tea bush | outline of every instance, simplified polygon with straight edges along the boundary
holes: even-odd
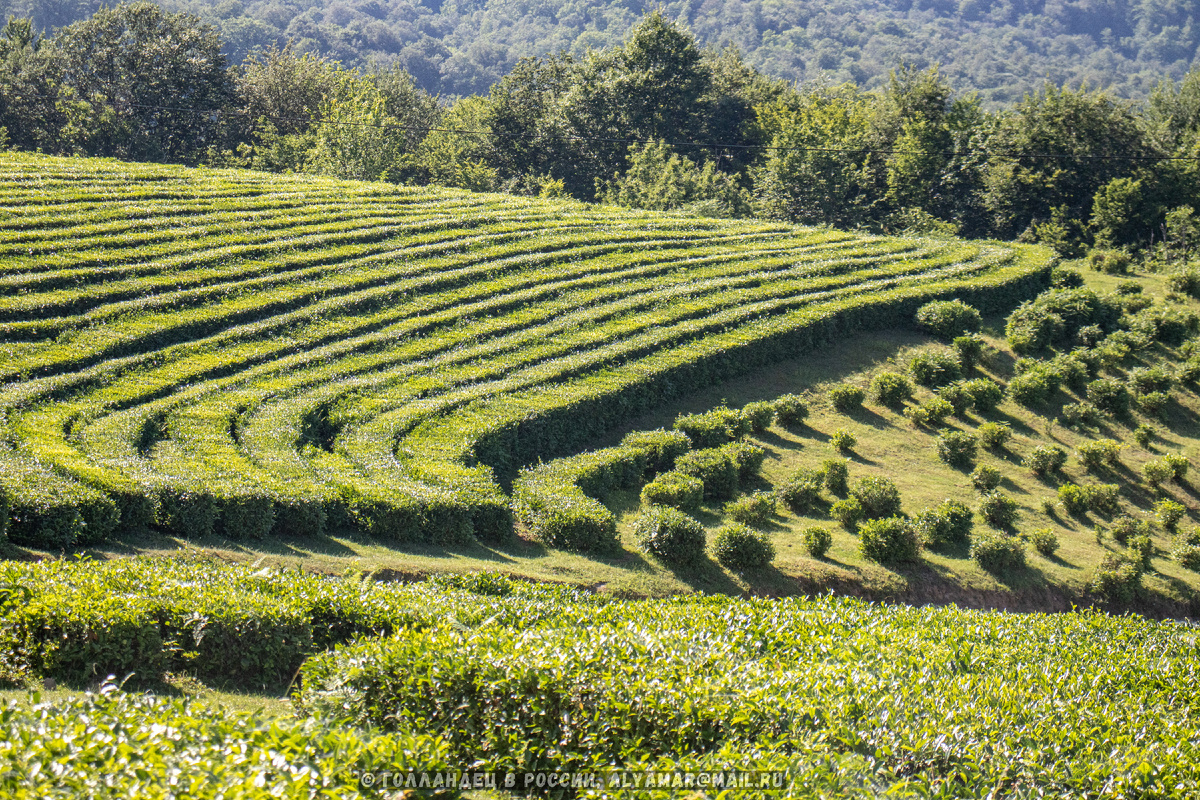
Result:
[[[775,419],[782,425],[786,427],[793,427],[799,425],[808,415],[808,406],[798,395],[786,394],[774,400],[774,409]]]
[[[1023,544],[1015,537],[992,531],[987,531],[975,535],[971,542],[970,553],[973,560],[989,572],[1002,573],[1011,572],[1024,568],[1026,563],[1026,554]]]
[[[979,331],[982,325],[982,320],[978,310],[960,300],[926,302],[917,312],[916,319],[919,328],[945,339],[951,339],[962,334]]]
[[[975,458],[977,443],[976,435],[962,431],[949,431],[939,435],[937,439],[937,450],[939,458],[948,464],[958,467],[968,466]]]
[[[772,493],[759,491],[753,494],[736,499],[725,506],[724,510],[727,515],[736,522],[753,527],[761,527],[766,524],[775,511],[775,497]]]
[[[646,552],[672,564],[691,565],[701,561],[704,557],[706,538],[703,526],[693,518],[676,509],[664,506],[651,506],[640,513],[633,521],[631,529],[639,547]]]
[[[650,505],[664,505],[685,511],[697,509],[704,498],[704,482],[698,478],[672,471],[661,474],[646,484],[641,490],[640,499],[642,503]]]
[[[752,529],[744,525],[736,524],[720,527],[715,535],[712,548],[714,557],[724,566],[738,572],[764,568],[775,558],[775,549],[767,534]]]
[[[812,558],[822,559],[832,545],[832,535],[828,529],[817,526],[808,526],[801,531],[801,538],[806,550]]]
[[[1011,527],[1016,521],[1018,509],[1016,501],[1001,492],[993,492],[981,497],[978,511],[981,516],[990,526],[1001,529]]]
[[[870,393],[875,400],[883,405],[895,408],[900,406],[908,399],[912,397],[912,386],[904,376],[893,372],[883,372],[875,376],[870,382]]]
[[[901,511],[901,495],[894,482],[887,478],[876,476],[869,476],[859,479],[850,490],[851,495],[859,503],[865,518],[872,519],[900,516]]]
[[[831,389],[828,395],[832,406],[839,412],[848,413],[860,407],[865,397],[863,390],[856,386],[848,384],[841,384]]]
[[[917,535],[909,521],[900,517],[887,517],[889,518],[870,519],[862,524],[859,530],[859,539],[860,551],[865,558],[883,564],[891,564],[914,561],[919,558]]]

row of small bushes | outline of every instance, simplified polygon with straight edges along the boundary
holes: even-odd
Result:
[[[650,506],[637,516],[632,525],[632,532],[640,548],[672,566],[693,567],[703,561],[706,555],[707,540],[704,528],[698,521],[679,510],[665,506]],[[767,534],[737,522],[720,527],[713,538],[712,554],[721,564],[736,571],[758,569],[768,565],[775,555],[775,548]]]
[[[690,452],[691,442],[683,431],[633,432],[618,446],[563,459],[523,472],[513,485],[513,506],[515,515],[540,542],[559,549],[596,553],[612,552],[618,548],[615,517],[599,499],[615,489],[637,488],[649,473],[664,473],[646,486],[652,494],[672,491],[690,498],[696,484],[678,486],[678,479],[691,477],[687,472],[670,472],[672,467],[705,459],[706,450]],[[714,450],[721,453],[731,475],[725,477],[736,485],[736,467],[723,450]],[[714,468],[709,478],[714,484],[720,480],[719,470]]]
[[[561,587],[539,586],[492,575],[465,575],[400,586],[302,572],[166,558],[129,558],[110,561],[63,560],[8,564],[0,576],[0,678],[11,685],[51,678],[73,686],[89,684],[111,673],[140,686],[154,686],[167,672],[193,675],[211,685],[245,689],[279,691],[291,680],[305,657],[365,635],[389,635],[399,630],[425,627],[449,615],[470,625],[495,617],[510,625],[534,624],[554,610],[545,600],[557,597],[583,598],[579,592]],[[496,602],[500,597],[510,598],[502,617]]]
[[[857,331],[904,323],[933,295],[962,297],[984,309],[1002,308],[1045,287],[1050,266],[1041,253],[1021,249],[1012,254],[1010,263],[997,267],[994,273],[924,285],[902,284],[873,294],[841,297],[826,304],[772,320],[750,333],[732,333],[710,337],[712,348],[694,352],[660,360],[652,370],[640,369],[617,382],[616,375],[603,391],[567,393],[532,417],[526,414],[507,422],[498,418],[481,429],[481,438],[470,442],[467,455],[493,467],[501,477],[515,464],[530,462],[584,444],[635,413],[653,408],[670,399],[819,347]],[[451,436],[449,429],[440,435]]]
[[[680,415],[673,424],[673,428],[687,435],[694,448],[708,448],[717,447],[751,432],[761,433],[776,422],[787,427],[801,423],[808,415],[807,406],[801,398],[792,394],[785,394],[772,401],[758,401],[749,403],[739,411],[723,406],[701,413]]]
[[[497,542],[511,535],[512,516],[506,500],[483,475],[479,487],[466,491],[417,490],[412,485],[393,492],[351,491],[346,497],[316,498],[285,497],[266,490],[221,489],[206,485],[173,484],[158,492],[130,486],[102,492],[47,472],[48,480],[26,481],[28,492],[19,477],[39,472],[36,462],[22,462],[0,479],[10,495],[13,541],[31,546],[58,549],[104,540],[120,524],[133,529],[153,523],[172,533],[192,539],[216,533],[231,538],[259,538],[269,535],[296,536],[321,534],[328,520],[361,528],[365,533],[394,541],[462,542],[474,536]],[[677,428],[685,431],[698,444],[720,443],[747,430],[762,430],[772,419],[786,425],[802,421],[808,410],[799,398],[787,396],[771,404],[751,404],[740,412],[721,409],[677,421]],[[567,525],[595,523],[598,510],[577,497]],[[850,301],[845,313],[855,316],[866,308]],[[603,537],[603,521],[583,538]],[[1025,292],[1023,280],[1035,271],[1018,278],[1012,290]],[[63,485],[51,493],[43,489],[48,484]],[[498,444],[507,435],[499,430],[494,437]],[[488,443],[480,443],[479,452],[487,453]]]
[[[705,558],[706,538],[703,526],[684,511],[696,509],[703,500],[735,499],[741,486],[759,473],[765,456],[762,447],[743,441],[733,441],[722,446],[691,451],[677,458],[674,470],[661,474],[642,488],[641,499],[646,508],[633,520],[632,531],[641,549],[673,565],[694,565]],[[729,502],[724,508],[734,522],[717,531],[712,552],[722,564],[736,570],[762,567],[774,557],[774,548],[766,535],[748,526],[762,526],[775,510],[775,497],[770,493],[759,492]]]
[[[190,540],[216,535],[235,540],[252,540],[275,536],[288,538],[317,536],[325,532],[330,519],[339,527],[354,527],[382,539],[400,542],[463,542],[475,535],[494,543],[512,535],[511,514],[505,496],[484,492],[465,500],[431,490],[414,492],[345,492],[336,499],[281,495],[265,489],[254,490],[181,482],[156,489],[104,492],[64,478],[29,459],[9,452],[0,453],[0,496],[8,507],[4,519],[10,541],[20,545],[49,550],[64,550],[99,543],[109,538],[117,529],[138,530],[151,526]]]

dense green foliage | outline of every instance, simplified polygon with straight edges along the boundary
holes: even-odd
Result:
[[[789,769],[792,795],[807,797],[931,794],[953,774],[956,795],[983,795],[999,783],[1059,794],[1184,796],[1200,784],[1189,699],[1197,668],[1190,626],[1087,614],[1009,615],[948,608],[885,608],[847,599],[738,600],[707,598],[636,603],[562,604],[538,622],[433,627],[396,638],[363,642],[308,661],[303,672],[302,707],[350,715],[360,724],[441,732],[455,757],[490,768],[513,770],[584,768],[604,764],[770,764]],[[942,747],[951,730],[955,747]]]
[[[1026,563],[1025,549],[1020,540],[1004,533],[993,531],[986,531],[978,534],[971,541],[970,553],[973,559],[982,567],[990,572],[1005,573],[1021,569]]]
[[[925,510],[916,515],[913,521],[913,528],[921,544],[927,547],[938,548],[965,544],[969,542],[973,526],[973,511],[960,501],[947,499],[936,506]]]
[[[693,565],[704,558],[706,538],[703,526],[695,519],[676,509],[664,506],[650,506],[633,521],[632,530],[640,548],[646,552],[674,565]]]
[[[105,684],[98,692],[70,699],[49,700],[34,696],[28,706],[8,700],[0,710],[0,793],[13,800],[39,800],[56,797],[120,798],[149,797],[184,797],[202,800],[225,798],[307,800],[316,796],[385,797],[387,792],[363,787],[357,777],[362,771],[446,771],[453,768],[445,745],[429,735],[394,734],[371,735],[330,722],[274,720],[261,715],[232,712],[195,701],[123,693],[112,684]]]
[[[726,525],[718,530],[713,540],[712,551],[715,558],[723,565],[735,571],[742,571],[761,568],[767,566],[775,556],[775,548],[767,534],[741,524]]]
[[[612,490],[634,489],[672,467],[704,482],[706,497],[728,499],[761,467],[764,450],[735,438],[751,427],[741,410],[720,409],[678,421],[683,431],[638,432],[617,448],[536,466],[582,446],[626,419],[701,386],[778,361],[855,330],[905,322],[930,297],[964,294],[993,309],[1009,306],[1045,281],[1045,250],[875,238],[761,223],[706,221],[537,200],[227,171],[202,171],[9,154],[0,159],[0,201],[11,215],[0,234],[0,330],[6,357],[0,370],[0,485],[11,502],[9,536],[22,544],[58,549],[100,540],[117,528],[157,527],[179,536],[239,539],[352,528],[394,542],[506,541],[516,521],[550,546],[601,552],[615,543],[614,519],[599,499]],[[515,479],[511,499],[500,482]]]
[[[919,543],[916,530],[909,520],[899,517],[890,517],[879,519],[870,519],[859,528],[859,544],[862,555],[869,560],[888,565],[919,560]]]
[[[901,496],[894,482],[887,478],[876,476],[867,476],[856,481],[850,489],[850,493],[861,506],[866,519],[874,519],[898,516],[901,512]]]
[[[274,691],[286,686],[307,655],[364,635],[387,635],[405,627],[421,627],[451,611],[448,604],[430,605],[432,586],[402,593],[381,585],[302,573],[174,560],[128,559],[113,562],[51,561],[34,564],[6,564],[3,577],[6,586],[20,586],[30,594],[15,603],[9,596],[0,613],[0,677],[12,683],[49,678],[72,685],[84,685],[108,673],[131,679],[132,685],[155,686],[169,672],[193,675],[214,685]],[[481,620],[489,608],[464,596],[456,613],[462,620]]]
[[[235,61],[255,49],[295,39],[301,47],[355,64],[396,58],[428,91],[452,94],[480,93],[516,66],[518,59],[565,50],[580,58],[593,49],[618,45],[643,14],[658,8],[669,18],[689,26],[707,46],[737,45],[755,67],[785,80],[853,80],[873,88],[886,85],[888,70],[900,63],[942,64],[944,73],[993,101],[1014,102],[1049,75],[1058,81],[1112,87],[1120,96],[1144,97],[1164,75],[1178,79],[1200,44],[1191,23],[1197,12],[1193,4],[1112,2],[1102,6],[1057,5],[1034,1],[985,5],[846,2],[809,7],[668,3],[559,3],[516,7],[486,0],[468,5],[400,3],[360,4],[274,0],[214,3],[197,0],[164,0],[163,7],[195,13],[218,29]],[[0,13],[32,14],[36,23],[48,29],[78,20],[97,9],[99,0],[5,0]]]
[[[227,597],[230,611],[254,617],[275,606],[322,634],[306,653],[340,645],[305,661],[298,686],[306,722],[276,721],[209,708],[192,700],[126,695],[111,688],[75,699],[0,708],[5,796],[142,796],[168,785],[191,796],[308,797],[322,790],[348,797],[372,789],[352,782],[360,770],[561,770],[646,765],[728,769],[730,764],[784,770],[794,796],[928,795],[953,774],[957,793],[984,794],[999,782],[1016,782],[1030,790],[1096,796],[1114,788],[1130,795],[1182,797],[1200,790],[1200,757],[1194,741],[1189,688],[1197,680],[1192,629],[1185,624],[1094,614],[1014,615],[949,608],[888,607],[839,598],[766,600],[683,598],[629,602],[491,576],[461,576],[404,586],[214,564],[137,559],[118,562],[11,564],[4,580],[30,590],[24,612],[9,604],[0,616],[0,661],[19,678],[68,677],[16,647],[13,632],[46,624],[56,663],[90,664],[76,679],[123,668],[118,621],[133,614],[144,631],[159,630],[156,616],[173,605],[211,626],[203,597]],[[236,648],[246,654],[264,652],[292,623],[277,615],[242,633]],[[1098,587],[1116,594],[1139,574],[1133,562],[1118,559],[1096,577]],[[161,659],[180,659],[185,646],[163,647]],[[87,616],[86,626],[55,628],[62,620]],[[956,747],[948,753],[938,741],[953,729]],[[123,604],[97,602],[119,590]],[[168,664],[186,674],[196,665]]]

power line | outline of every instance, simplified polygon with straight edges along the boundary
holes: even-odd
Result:
[[[1066,153],[1029,153],[1014,151],[994,151],[983,148],[969,148],[951,151],[929,150],[907,150],[892,148],[851,148],[779,146],[737,143],[693,142],[664,142],[669,147],[709,150],[756,150],[778,152],[812,152],[865,155],[940,155],[951,158],[971,154],[982,154],[994,157],[1017,160],[1025,158],[1088,161],[1200,161],[1200,156],[1154,155],[1089,155]],[[527,138],[525,134],[463,129],[434,126],[390,125],[317,118],[293,117],[259,113],[255,118],[315,125],[367,128],[383,131],[402,131],[430,133],[439,132],[484,137]],[[128,107],[144,109],[209,115],[252,116],[250,112],[225,109],[204,109],[131,103]],[[579,141],[626,145],[639,144],[656,144],[663,140],[588,136],[565,134],[557,138],[568,141]]]

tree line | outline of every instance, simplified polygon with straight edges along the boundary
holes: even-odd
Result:
[[[937,69],[894,68],[885,87],[868,91],[851,84],[792,84],[755,71],[735,48],[702,48],[691,33],[655,11],[642,19],[620,45],[575,56],[564,53],[522,60],[486,93],[447,100],[431,95],[400,65],[354,68],[289,47],[273,47],[229,66],[218,31],[193,16],[138,2],[107,8],[44,37],[29,19],[11,19],[0,35],[0,121],[10,146],[53,153],[231,166],[552,196],[714,216],[748,216],[882,232],[910,231],[1045,242],[1070,255],[1089,245],[1134,248],[1167,245],[1179,253],[1196,245],[1200,179],[1200,68],[1176,82],[1163,80],[1142,105],[1119,100],[1103,92],[1048,84],[1009,107],[989,111],[977,94],[957,92]]]

